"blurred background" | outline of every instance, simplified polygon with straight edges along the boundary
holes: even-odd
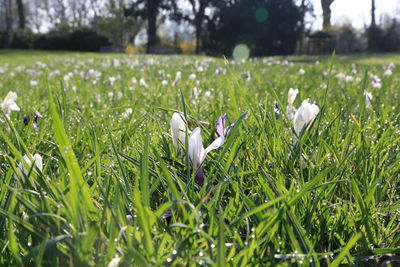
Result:
[[[129,53],[176,54],[204,54],[218,56],[236,57],[299,54],[330,54],[334,50],[340,54],[372,52],[400,52],[400,0],[394,0],[0,0],[0,47],[10,49],[29,49],[112,52]]]

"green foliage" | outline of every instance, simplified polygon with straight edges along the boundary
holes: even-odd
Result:
[[[12,113],[9,120],[0,110],[1,129],[0,134],[0,262],[5,265],[80,266],[174,266],[187,265],[244,266],[253,265],[278,266],[377,265],[400,254],[399,214],[400,162],[400,113],[398,88],[399,70],[395,66],[392,76],[383,76],[382,63],[398,60],[398,55],[374,58],[379,64],[350,64],[366,62],[364,58],[336,57],[332,59],[301,57],[288,62],[279,57],[234,61],[202,57],[102,55],[97,54],[57,53],[18,54],[14,51],[11,55],[0,53],[0,97],[11,91],[17,92],[20,111]],[[221,148],[209,153],[202,165],[206,182],[201,189],[194,181],[195,172],[187,154],[175,151],[170,134],[170,119],[175,111],[181,111],[189,123],[189,131],[200,126],[205,147],[215,139],[214,123],[226,112],[228,123],[235,123]],[[321,110],[311,127],[297,137],[291,121],[286,118],[287,90],[292,87],[300,90],[293,106],[299,107],[303,99],[316,100]],[[26,175],[18,171],[24,154],[43,156],[43,170],[25,165]],[[37,110],[44,116],[38,120],[38,131],[32,127],[32,118],[26,126],[22,119]],[[382,78],[382,89],[371,88],[371,73]],[[363,90],[373,93],[372,106],[367,108]],[[344,81],[338,78],[338,72],[353,76],[353,80]],[[275,101],[279,103],[280,113],[277,118],[272,107]],[[173,86],[177,71],[181,71],[181,79]],[[300,67],[305,70],[304,75],[298,75]],[[182,144],[182,150],[186,150],[188,144]],[[39,85],[30,85],[34,79]],[[194,72],[195,79],[188,78]]]
[[[213,19],[208,20],[206,37],[204,41],[204,49],[210,53],[231,56],[236,45],[241,44],[245,44],[249,47],[252,56],[257,56],[291,54],[294,52],[296,42],[299,38],[302,30],[300,25],[304,15],[301,10],[293,0],[265,0],[261,1],[253,0],[242,0],[231,3],[228,1],[220,1],[218,5]]]

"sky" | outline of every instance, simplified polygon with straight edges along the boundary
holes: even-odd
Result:
[[[346,22],[351,22],[354,28],[362,29],[364,25],[369,25],[370,23],[371,0],[334,0],[331,6],[332,16],[332,24],[340,24]],[[376,16],[378,25],[383,14],[388,14],[392,17],[400,18],[400,0],[375,0],[376,10]],[[313,4],[314,8],[314,12],[316,16],[316,20],[311,27],[315,30],[322,29],[322,11],[321,7],[320,0],[310,0]]]

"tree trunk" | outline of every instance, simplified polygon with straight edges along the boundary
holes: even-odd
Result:
[[[201,40],[203,36],[203,25],[204,15],[206,8],[207,4],[207,0],[199,0],[199,8],[196,12],[196,7],[194,6],[197,4],[193,1],[191,1],[192,5],[192,9],[194,13],[195,17],[194,21],[196,32],[196,55],[200,54],[201,46]]]
[[[375,13],[375,0],[371,0],[372,5],[371,8],[371,27],[375,27],[376,26]]]
[[[203,16],[202,16],[199,14],[198,18],[196,20],[196,27],[195,25],[196,31],[196,54],[199,54],[200,52],[201,45],[202,31],[202,24]]]
[[[331,11],[330,6],[334,0],[321,0],[321,4],[323,13],[323,30],[326,31],[330,29],[331,27]]]
[[[157,40],[156,33],[157,29],[156,22],[158,11],[158,6],[159,1],[155,0],[148,0],[147,15],[148,28],[147,29],[148,40],[147,45],[147,53],[149,53],[152,46],[156,45],[156,38]]]
[[[16,0],[18,14],[19,22],[19,29],[25,29],[26,23],[25,13],[23,1],[21,0]]]
[[[6,32],[5,48],[11,48],[14,36],[13,21],[12,7],[12,3],[11,0],[5,0],[4,2],[5,12]]]
[[[371,51],[379,51],[381,47],[381,33],[379,28],[376,24],[375,13],[376,6],[375,8],[375,0],[371,0],[371,23],[368,32],[368,49]]]

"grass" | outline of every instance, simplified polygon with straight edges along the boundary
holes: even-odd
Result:
[[[388,260],[395,265],[400,253],[400,125],[399,66],[395,67],[391,76],[385,76],[381,64],[397,63],[400,55],[322,58],[290,57],[287,65],[278,58],[232,61],[203,57],[169,56],[129,56],[125,55],[33,52],[3,51],[0,55],[0,95],[5,96],[9,90],[17,92],[20,111],[12,113],[9,120],[2,114],[0,136],[0,260],[4,265],[29,266],[127,266],[214,265],[218,266],[275,265],[333,266],[346,265],[373,266]],[[205,183],[201,189],[194,181],[195,173],[187,155],[175,151],[170,134],[169,124],[174,111],[185,112],[191,130],[200,126],[205,147],[215,139],[214,125],[219,116],[227,113],[229,123],[236,123],[221,148],[208,154],[203,164]],[[321,110],[311,127],[297,138],[291,121],[286,118],[287,90],[292,87],[300,90],[293,106],[299,107],[303,99],[315,100]],[[16,171],[23,155],[38,153],[43,157],[43,171],[25,164],[29,171],[26,176]],[[44,116],[38,120],[38,131],[33,130],[32,114],[37,110]],[[371,87],[371,74],[381,77],[382,89]],[[363,90],[373,93],[372,106],[367,108]],[[276,118],[273,105],[275,101],[280,104],[280,116]],[[176,86],[171,85],[179,70],[183,76]],[[337,73],[353,76],[353,80],[343,81]],[[24,116],[31,116],[28,125],[23,124]],[[306,71],[304,75],[299,74],[300,67]],[[164,215],[170,211],[171,217],[164,219]]]

